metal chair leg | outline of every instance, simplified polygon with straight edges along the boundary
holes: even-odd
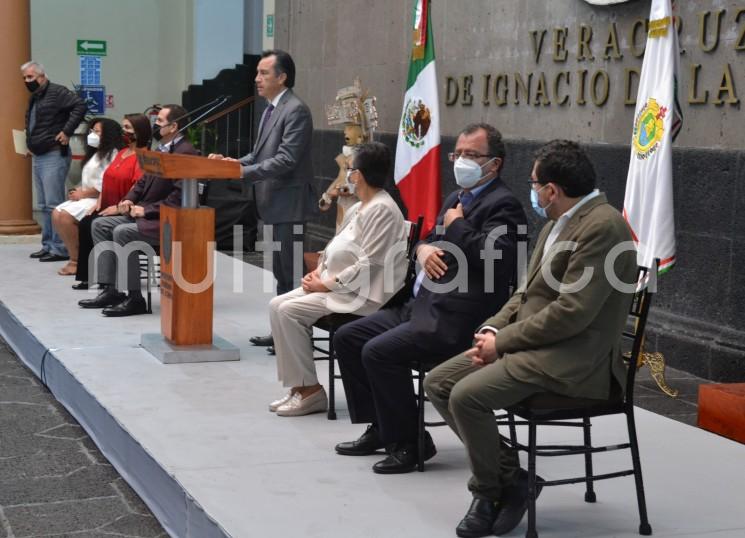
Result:
[[[626,413],[632,459],[640,519],[639,532],[640,535],[652,535],[652,528],[648,521],[641,466],[633,410],[631,407]]]
[[[507,415],[509,431],[510,435],[511,446],[513,450],[517,450],[517,438],[516,431],[515,418],[512,413],[508,413]]]
[[[418,454],[417,469],[420,473],[424,471],[424,454],[425,432],[425,419],[424,406],[425,402],[423,382],[424,382],[424,373],[421,363],[420,365],[418,379],[418,391],[417,395],[418,407]]]
[[[147,292],[147,313],[152,314],[152,310],[151,283],[155,278],[154,271],[154,261],[148,257],[147,260],[146,288]]]
[[[592,448],[591,435],[591,423],[589,418],[585,417],[583,420],[584,446],[587,451],[584,455],[585,461],[586,490],[585,495],[585,502],[592,503],[596,502],[596,495],[594,491],[592,476],[593,476],[593,471],[592,454],[589,450]]]
[[[529,430],[528,472],[528,524],[526,534],[526,538],[537,538],[536,523],[536,461],[537,439],[537,428],[536,424],[531,422],[528,426]]]
[[[328,350],[329,352],[329,367],[328,365],[329,373],[329,385],[328,396],[329,398],[327,416],[327,420],[336,420],[335,401],[335,353],[333,345],[333,339],[335,332],[332,326],[329,332]]]

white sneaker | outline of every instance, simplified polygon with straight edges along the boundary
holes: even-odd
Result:
[[[269,404],[269,412],[276,412],[279,407],[288,402],[289,402],[293,395],[293,391],[289,391],[286,395],[279,399],[274,401]]]
[[[308,396],[303,398],[299,392],[294,393],[289,401],[277,408],[276,412],[278,416],[299,416],[326,411],[328,406],[325,390],[323,388]]]

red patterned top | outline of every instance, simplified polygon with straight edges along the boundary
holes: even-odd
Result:
[[[117,153],[114,159],[104,172],[103,177],[103,183],[101,197],[101,207],[102,209],[119,203],[129,191],[134,184],[143,174],[139,166],[137,159],[136,154],[132,153],[126,157],[122,157],[126,150]]]

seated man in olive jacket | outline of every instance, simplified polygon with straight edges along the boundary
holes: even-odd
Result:
[[[573,142],[555,141],[538,150],[532,173],[531,201],[536,213],[551,220],[541,231],[529,264],[526,281],[496,315],[485,321],[477,332],[471,349],[441,364],[426,377],[425,389],[433,404],[464,443],[472,473],[469,486],[474,501],[456,529],[457,536],[470,537],[505,534],[518,525],[527,508],[527,473],[520,468],[516,452],[501,447],[493,410],[515,404],[535,393],[548,392],[571,397],[607,399],[625,383],[625,370],[619,350],[620,337],[628,314],[631,294],[612,283],[633,283],[637,272],[636,256],[630,232],[620,213],[608,204],[605,195],[595,190],[595,172],[586,154]],[[610,252],[618,245],[625,247],[621,252]],[[607,259],[611,270],[604,268]]]
[[[120,260],[116,249],[134,242],[142,242],[142,247],[158,245],[160,240],[160,205],[181,206],[181,182],[145,174],[133,186],[118,206],[120,215],[99,217],[93,222],[92,233],[98,266],[97,280],[104,288],[98,296],[92,299],[83,300],[78,303],[82,308],[103,308],[103,314],[110,317],[119,317],[146,313],[147,307],[141,292],[139,268],[139,252],[153,252],[148,248],[138,248],[130,252],[124,251],[125,260]],[[158,151],[180,154],[198,154],[197,150],[177,131],[188,122],[187,111],[179,105],[165,105],[159,112],[153,131],[153,136],[159,143]],[[126,282],[127,297],[123,292],[121,282]],[[119,274],[126,268],[126,275]],[[101,248],[110,245],[115,248]]]

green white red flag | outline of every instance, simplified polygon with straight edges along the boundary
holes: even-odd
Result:
[[[660,259],[659,272],[665,272],[674,265],[676,252],[673,201],[672,144],[682,125],[682,116],[677,96],[679,65],[679,53],[677,35],[674,23],[671,0],[652,0],[648,36],[639,85],[633,128],[630,163],[627,180],[623,213],[638,247],[638,264],[650,268],[655,258]]]
[[[430,11],[430,0],[414,0],[413,33],[413,44],[403,108],[398,134],[394,178],[408,211],[409,220],[415,221],[420,215],[424,216],[423,236],[433,227],[441,204],[439,107]]]

